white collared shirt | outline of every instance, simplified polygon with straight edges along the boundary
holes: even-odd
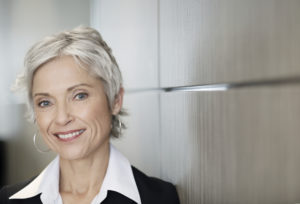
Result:
[[[117,150],[110,144],[110,153],[108,167],[101,188],[98,193],[92,201],[91,204],[99,204],[106,198],[108,190],[111,190],[119,193],[129,198],[134,201],[138,204],[141,204],[141,201],[137,186],[134,178],[131,166],[128,160]],[[43,172],[30,183],[22,189],[10,197],[9,199],[24,199],[33,197],[41,193],[41,200],[43,204],[63,204],[62,199],[59,193],[59,155],[42,171]]]

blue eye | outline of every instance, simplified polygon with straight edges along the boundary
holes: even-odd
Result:
[[[50,104],[50,101],[47,101],[45,100],[38,103],[39,108],[40,107],[45,107],[50,106],[51,102]]]
[[[86,93],[79,93],[77,94],[76,94],[74,98],[77,100],[83,100],[87,98],[88,96],[88,94]]]

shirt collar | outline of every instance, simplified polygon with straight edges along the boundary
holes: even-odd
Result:
[[[54,195],[58,196],[58,191],[59,171],[59,157],[57,156],[35,179],[26,186],[16,193],[9,198],[10,199],[25,199],[33,197],[41,193],[43,193],[43,197],[44,196],[48,194],[55,196]]]
[[[100,203],[106,198],[108,190],[114,191],[119,193],[129,198],[139,204],[141,204],[141,201],[137,186],[134,178],[131,166],[128,160],[117,150],[110,144],[110,154],[108,166],[101,188],[99,192],[94,199],[92,203]],[[48,201],[52,200],[56,200],[59,196],[59,157],[57,156],[42,172],[39,176],[35,178],[32,182],[10,197],[9,199],[24,199],[33,197],[41,193],[41,197],[42,201],[46,200]]]
[[[107,170],[107,172],[103,181],[100,192],[97,196],[97,202],[100,203],[106,196],[107,191],[110,190],[115,191],[129,198],[139,204],[141,204],[141,201],[137,186],[134,177],[131,166],[128,160],[118,151],[111,145],[110,152],[109,164]],[[102,192],[106,194],[101,194]]]

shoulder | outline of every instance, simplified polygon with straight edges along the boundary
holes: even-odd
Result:
[[[132,167],[133,174],[139,191],[142,202],[143,203],[163,203],[178,204],[179,200],[176,189],[174,185],[170,183],[157,178],[151,177],[148,176],[136,168]]]
[[[28,180],[23,182],[17,183],[18,184],[4,186],[4,187],[0,189],[0,202],[1,204],[8,203],[12,203],[10,202],[9,201],[9,197],[10,197],[17,192],[23,188],[31,182],[34,178],[32,178]]]

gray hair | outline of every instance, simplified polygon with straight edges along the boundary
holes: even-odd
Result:
[[[50,61],[58,57],[65,56],[72,56],[77,64],[88,71],[96,77],[102,80],[109,105],[111,111],[114,104],[115,99],[122,87],[122,76],[119,68],[110,48],[102,38],[98,31],[89,27],[80,26],[72,30],[63,32],[46,37],[32,46],[27,53],[24,60],[24,72],[17,77],[14,87],[15,90],[21,90],[26,92],[27,96],[27,117],[32,123],[35,119],[32,95],[32,83],[34,75],[38,68]],[[122,130],[125,126],[121,121],[120,116],[126,114],[123,108],[118,114],[112,116],[112,124],[111,135],[118,138],[121,134]]]

